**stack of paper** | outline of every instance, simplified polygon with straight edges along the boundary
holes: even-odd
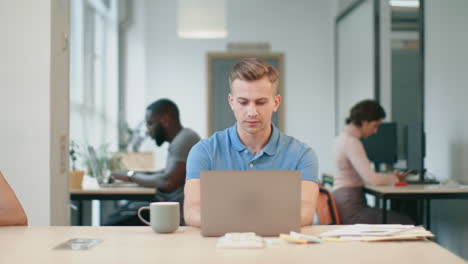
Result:
[[[379,225],[357,224],[322,233],[320,236],[329,241],[350,241],[354,240],[365,241],[382,241],[405,240],[419,240],[435,236],[429,231],[425,230],[425,228],[420,226],[406,225]]]
[[[316,243],[320,243],[321,241],[321,239],[317,237],[303,234],[292,231],[291,231],[289,235],[287,234],[280,234],[279,238],[288,242],[293,243],[299,244]]]

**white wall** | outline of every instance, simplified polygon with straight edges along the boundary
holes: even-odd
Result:
[[[69,216],[67,187],[68,155],[68,103],[68,60],[67,49],[62,50],[60,41],[64,35],[68,34],[68,1],[30,1],[24,0],[12,1],[0,0],[0,32],[2,32],[0,44],[0,114],[0,129],[2,133],[0,140],[0,169],[16,192],[25,209],[31,225],[67,224]],[[65,136],[65,147],[59,140]],[[58,24],[51,27],[53,21]],[[53,16],[50,10],[54,10]]]
[[[380,39],[380,103],[386,112],[386,120],[392,120],[392,78],[391,80],[392,72],[391,67],[392,63],[391,48],[391,12],[390,8],[389,1],[384,0],[380,0],[379,6],[380,8],[380,28],[379,26]]]
[[[345,120],[349,115],[350,109],[358,102],[365,99],[371,99],[375,97],[375,91],[374,42],[374,27],[373,23],[374,19],[373,11],[374,5],[374,1],[366,1],[358,6],[350,13],[339,21],[336,28],[337,32],[337,59],[336,57],[337,69],[337,114],[335,134],[339,134],[345,124]]]
[[[339,14],[354,3],[357,1],[355,0],[336,0],[336,5],[335,9],[337,12],[337,14]]]
[[[145,28],[153,26],[145,24],[145,4],[134,1],[119,1],[119,4],[125,14],[121,21],[121,41],[120,45],[122,60],[122,66],[125,73],[122,83],[126,92],[126,119],[131,127],[133,128],[144,119],[147,93],[148,88],[146,82],[146,40]]]
[[[285,91],[283,104],[285,116],[285,132],[309,144],[318,153],[321,171],[332,169],[331,148],[334,136],[333,73],[333,29],[332,2],[299,0],[285,2],[280,0],[246,0],[226,1],[228,38],[219,40],[197,40],[177,39],[176,34],[176,1],[158,1],[138,2],[145,5],[146,39],[146,83],[148,90],[147,103],[159,98],[166,97],[174,100],[180,107],[182,123],[198,132],[203,137],[207,137],[206,52],[224,52],[227,42],[270,42],[273,52],[285,53]],[[161,157],[165,155],[165,148],[159,148],[156,154]]]
[[[338,98],[336,128],[336,133],[339,133],[344,125],[344,120],[349,116],[349,112],[353,105],[364,99],[371,99],[375,98],[375,76],[376,74],[374,52],[375,37],[374,14],[375,2],[372,0],[362,2],[350,13],[340,19],[337,29],[338,36],[337,40],[338,54]],[[389,2],[385,0],[380,0],[379,6],[380,10],[380,21],[378,30],[380,35],[379,49],[380,53],[380,83],[380,103],[386,111],[386,121],[392,120],[391,89],[391,37],[390,33],[391,29],[391,14]],[[340,15],[345,9],[356,3],[356,1],[350,0],[337,0],[336,15]]]
[[[427,152],[425,162],[427,169],[441,180],[452,179],[468,185],[468,118],[466,114],[468,93],[468,35],[466,31],[468,24],[468,1],[462,0],[450,0],[444,1],[426,0],[425,15],[425,125],[427,136]],[[432,207],[433,229],[436,234],[438,242],[452,251],[468,259],[468,248],[466,244],[468,237],[468,200],[453,201],[434,201]]]

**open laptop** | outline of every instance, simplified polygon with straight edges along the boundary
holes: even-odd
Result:
[[[274,236],[292,231],[300,232],[301,218],[300,214],[301,204],[301,175],[300,171],[286,170],[269,171],[261,170],[254,171],[204,171],[200,172],[201,198],[201,232],[203,236],[221,236],[229,232],[253,232],[261,236]]]
[[[101,166],[98,161],[97,154],[93,146],[88,146],[89,163],[93,175],[95,176],[100,187],[105,188],[112,188],[119,187],[123,188],[130,187],[135,187],[139,186],[135,183],[131,182],[116,182],[110,183],[106,182],[106,179],[104,175],[104,170]]]
[[[87,151],[88,149],[89,164],[93,175],[97,180],[99,184],[100,184],[104,183],[104,179],[103,170],[100,165],[98,161],[97,155],[95,150],[94,147],[90,146],[88,146]]]

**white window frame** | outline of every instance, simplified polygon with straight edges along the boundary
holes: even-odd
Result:
[[[107,144],[112,151],[117,150],[118,140],[118,91],[118,9],[118,0],[85,0],[81,1],[71,1],[71,57],[70,100],[70,138],[80,144],[99,146]]]

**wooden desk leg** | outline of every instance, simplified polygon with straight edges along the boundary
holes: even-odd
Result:
[[[383,198],[382,199],[382,222],[383,224],[387,224],[387,199]]]

